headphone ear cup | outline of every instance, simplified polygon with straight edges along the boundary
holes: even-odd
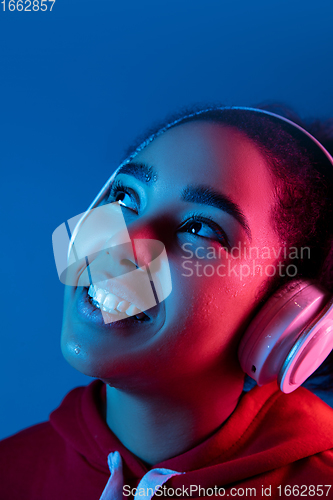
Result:
[[[301,385],[318,367],[328,355],[333,347],[333,299],[330,294],[320,286],[310,281],[293,281],[273,295],[260,310],[247,328],[239,347],[238,356],[242,369],[261,386],[277,379],[281,390],[286,393],[291,392]]]

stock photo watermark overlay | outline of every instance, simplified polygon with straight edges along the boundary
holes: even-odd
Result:
[[[184,253],[182,265],[183,271],[182,276],[189,277],[211,277],[214,275],[221,277],[232,277],[237,278],[241,281],[250,276],[257,275],[264,276],[268,278],[276,276],[292,278],[296,276],[298,272],[298,268],[297,263],[305,259],[310,259],[311,252],[309,247],[304,247],[298,248],[293,246],[289,247],[285,246],[276,247],[252,247],[240,243],[236,246],[229,249],[221,247],[217,250],[213,247],[196,246],[189,242],[182,244],[182,249]]]

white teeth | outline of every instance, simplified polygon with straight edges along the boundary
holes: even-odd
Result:
[[[127,310],[125,311],[128,316],[131,316],[136,315],[141,312],[140,309],[139,309],[133,304],[131,304],[129,308],[125,309]]]
[[[103,302],[106,296],[106,292],[105,291],[101,289],[97,289],[94,299],[100,304],[103,304]]]
[[[105,298],[103,302],[103,306],[109,309],[116,310],[119,300],[114,294],[110,293],[108,293]]]
[[[129,308],[130,304],[130,303],[124,300],[120,301],[117,307],[117,310],[121,312],[124,312]]]
[[[103,305],[101,305],[100,308],[101,309],[106,312],[113,314],[118,314],[120,313],[116,310],[111,309],[106,307]]]
[[[95,285],[91,285],[88,290],[88,294],[93,300],[95,305],[101,309],[107,312],[115,314],[119,314],[119,312],[126,312],[127,316],[141,315],[143,314],[139,308],[133,304],[116,296],[115,294],[109,293],[101,288],[97,288]]]

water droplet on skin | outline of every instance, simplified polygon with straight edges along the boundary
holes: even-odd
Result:
[[[155,174],[153,177],[153,181],[156,182],[157,178],[157,177]]]
[[[150,181],[151,177],[149,174],[147,174],[145,175],[146,181]]]
[[[78,346],[74,348],[74,352],[77,354],[81,353],[80,352],[80,348]]]

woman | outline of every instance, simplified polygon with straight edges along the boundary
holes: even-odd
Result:
[[[159,128],[130,153],[95,204],[103,218],[111,205],[124,219],[130,240],[117,239],[120,232],[112,230],[109,236],[86,216],[72,235],[72,253],[83,229],[82,249],[87,242],[88,258],[75,261],[66,274],[65,298],[61,350],[69,363],[82,372],[98,379],[86,388],[73,389],[47,422],[22,432],[2,442],[3,498],[82,498],[151,498],[152,494],[178,497],[260,496],[285,497],[299,494],[329,496],[333,462],[333,411],[303,387],[288,395],[282,393],[274,381],[243,394],[244,373],[238,361],[238,346],[250,321],[274,291],[293,278],[316,278],[328,289],[332,284],[332,178],[333,166],[320,147],[301,130],[271,115],[244,108],[212,108],[183,114]],[[147,268],[161,254],[161,243],[166,252],[172,290],[153,290],[157,305],[147,308],[138,283],[131,289],[127,275]]]

